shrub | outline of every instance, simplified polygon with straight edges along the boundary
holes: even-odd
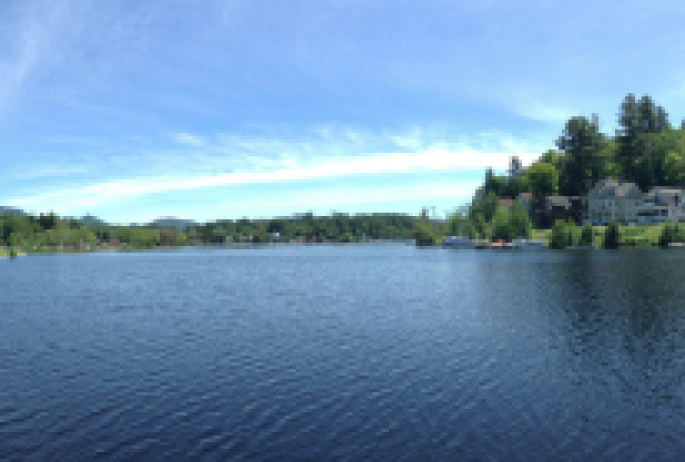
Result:
[[[583,227],[580,240],[580,245],[587,246],[591,246],[594,241],[594,237],[593,228],[590,223],[586,223]]]
[[[679,242],[685,242],[685,228],[681,227],[677,222],[675,223],[670,222],[665,224],[659,237],[659,246],[664,247],[668,246],[670,243]]]
[[[416,246],[429,246],[435,244],[437,238],[430,226],[424,223],[420,223],[414,231],[413,236],[416,242]]]
[[[604,248],[611,249],[616,249],[619,247],[620,237],[620,229],[618,223],[612,221],[606,229],[604,239]]]
[[[562,220],[557,220],[554,225],[551,232],[549,243],[549,247],[555,249],[562,249],[572,244],[572,234],[573,230],[572,227]]]

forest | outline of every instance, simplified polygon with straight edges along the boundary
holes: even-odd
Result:
[[[25,248],[31,251],[56,248],[85,249],[98,246],[148,248],[193,244],[200,245],[248,243],[254,244],[297,241],[303,243],[343,242],[348,243],[376,240],[402,240],[417,239],[430,244],[446,233],[446,226],[439,221],[429,219],[428,210],[424,209],[420,216],[393,214],[352,215],[337,213],[326,216],[316,216],[309,212],[290,217],[267,219],[256,219],[220,220],[192,226],[184,230],[159,226],[117,226],[105,224],[86,224],[80,220],[71,218],[62,218],[52,213],[38,216],[24,215],[0,215],[0,246]]]

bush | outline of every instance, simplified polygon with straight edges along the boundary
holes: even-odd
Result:
[[[435,234],[428,224],[420,223],[414,231],[413,236],[416,242],[416,246],[427,246],[434,245],[437,239]]]
[[[612,221],[606,229],[604,239],[604,248],[611,249],[616,249],[619,247],[620,237],[620,229],[618,223]]]
[[[9,257],[12,258],[16,258],[18,255],[17,251],[13,248],[10,248],[9,253]]]
[[[583,226],[580,241],[580,245],[585,246],[589,246],[593,245],[594,241],[594,233],[592,225],[589,223],[587,223]]]
[[[562,220],[557,220],[554,225],[551,232],[549,243],[549,247],[555,249],[562,249],[573,244],[573,227],[568,225],[567,223]]]
[[[670,222],[666,223],[659,238],[659,246],[664,247],[668,246],[670,243],[679,242],[685,242],[685,228],[681,227],[677,222],[675,223]]]
[[[514,236],[514,231],[510,223],[510,219],[508,211],[500,209],[496,213],[493,219],[492,224],[492,240],[495,241],[503,240],[506,241],[511,241]]]

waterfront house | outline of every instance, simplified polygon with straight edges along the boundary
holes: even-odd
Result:
[[[579,196],[546,196],[544,206],[544,218],[548,225],[552,224],[557,220],[571,220],[578,224],[582,222],[585,206],[586,199]]]
[[[638,217],[638,212],[642,203],[642,194],[638,187],[633,183],[627,182],[619,182],[610,178],[598,182],[588,195],[588,204],[587,221],[594,225],[606,225],[614,221],[622,223],[633,223],[637,221]]]
[[[663,222],[669,220],[685,220],[685,195],[683,190],[679,188],[659,187],[653,187],[650,191],[643,195],[637,214],[637,223],[648,223]]]

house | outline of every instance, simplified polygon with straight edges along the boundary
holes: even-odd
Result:
[[[633,223],[637,221],[638,215],[642,202],[642,194],[638,187],[633,183],[626,182],[620,183],[610,178],[598,182],[588,195],[588,210],[586,219],[593,225],[606,225],[614,221],[625,223]]]
[[[643,195],[637,214],[637,223],[648,223],[663,222],[669,220],[685,220],[685,192],[679,188],[653,187],[649,192]]]
[[[581,224],[584,214],[586,198],[578,196],[546,196],[543,210],[546,223],[549,225],[553,224],[556,220],[572,220],[577,224]]]

